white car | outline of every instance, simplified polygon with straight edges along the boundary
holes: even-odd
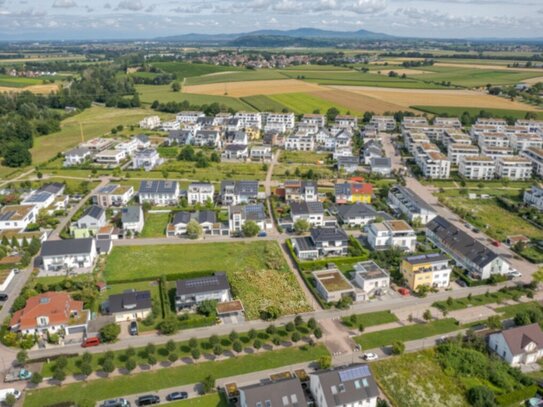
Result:
[[[368,353],[364,353],[362,356],[363,359],[367,361],[373,361],[378,359],[378,355],[374,353],[370,352]]]
[[[520,272],[516,271],[513,271],[509,273],[509,277],[510,276],[513,278],[517,278],[522,277],[522,274]]]

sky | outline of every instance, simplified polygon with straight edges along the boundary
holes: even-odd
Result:
[[[543,0],[194,0],[176,1],[142,0],[0,0],[0,40],[22,39],[26,40],[133,39],[151,39],[156,37],[189,33],[232,33],[247,32],[262,29],[289,29],[303,27],[311,27],[329,30],[350,31],[361,29],[401,36],[436,38],[524,38],[543,37]]]

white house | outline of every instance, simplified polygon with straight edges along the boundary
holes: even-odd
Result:
[[[176,121],[183,124],[195,123],[199,120],[198,119],[205,116],[204,112],[198,111],[182,111],[184,112],[179,112],[176,116]]]
[[[64,154],[64,161],[63,166],[68,167],[73,166],[80,165],[84,163],[91,158],[91,151],[87,148],[74,148],[65,153]]]
[[[210,276],[184,280],[177,280],[176,285],[176,289],[175,304],[178,311],[186,308],[190,308],[198,305],[205,301],[210,301],[226,302],[231,300],[232,296],[230,292],[230,286],[226,274],[222,273],[216,273]]]
[[[106,214],[105,210],[101,207],[96,205],[91,205],[84,210],[81,216],[78,220],[73,223],[77,229],[89,230],[88,231],[94,234],[98,231],[98,229],[106,224]]]
[[[461,144],[455,143],[447,145],[447,156],[453,165],[459,165],[460,161],[462,157],[471,156],[479,156],[479,149],[477,146],[468,144]]]
[[[149,149],[145,149],[136,151],[133,157],[132,164],[132,169],[144,169],[145,171],[149,171],[162,164],[164,160],[160,156],[157,150],[148,148]]]
[[[390,188],[388,196],[388,203],[391,208],[398,211],[406,216],[410,222],[417,221],[423,225],[435,218],[437,214],[433,207],[426,202],[410,189],[399,185]]]
[[[229,230],[233,233],[241,233],[246,222],[249,221],[253,221],[258,226],[260,230],[266,230],[268,227],[267,219],[264,207],[261,203],[256,204],[242,205],[232,205],[228,207],[229,217]]]
[[[290,202],[291,216],[293,223],[297,222],[298,220],[302,219],[307,221],[311,227],[319,227],[324,225],[324,208],[322,202],[307,202],[303,201],[299,202]]]
[[[378,131],[383,132],[390,132],[395,130],[396,128],[396,122],[393,116],[376,116],[374,115],[370,121],[369,124],[376,128]]]
[[[254,127],[260,130],[262,129],[262,114],[253,112],[237,112],[234,116],[234,118],[238,119],[242,128]]]
[[[242,144],[229,144],[225,146],[224,150],[221,155],[223,159],[232,160],[243,160],[249,157],[249,149],[248,145]]]
[[[169,120],[171,121],[166,121],[162,122],[161,127],[163,131],[169,131],[167,132],[180,130],[181,126],[181,124],[179,121],[175,120]]]
[[[515,327],[495,333],[489,335],[488,340],[488,348],[507,363],[511,366],[515,367],[523,365],[534,364],[543,357],[543,332],[537,322],[533,324]]]
[[[285,130],[292,130],[295,125],[295,117],[294,113],[269,113],[265,116],[266,118],[266,127],[270,125],[280,125],[284,126]]]
[[[543,149],[539,148],[534,148],[532,147],[525,150],[521,151],[520,155],[527,158],[532,162],[533,170],[534,174],[539,175],[537,176],[543,177]]]
[[[337,115],[335,119],[335,124],[337,127],[344,128],[348,128],[353,129],[358,127],[358,121],[357,117],[348,115]]]
[[[145,319],[152,312],[152,299],[150,291],[141,291],[129,290],[119,294],[110,295],[108,299],[101,307],[103,313],[111,315],[114,317],[115,322],[121,322],[139,320]]]
[[[50,192],[44,191],[36,191],[25,198],[20,204],[23,205],[35,206],[37,211],[39,211],[50,206],[55,200],[56,196]]]
[[[38,211],[35,206],[25,205],[7,205],[0,208],[0,230],[23,230],[31,223],[36,222]]]
[[[134,190],[133,186],[128,185],[112,184],[107,184],[97,190],[95,197],[95,203],[100,206],[105,208],[113,206],[123,206],[127,205],[134,195]]]
[[[140,128],[145,129],[153,130],[159,127],[160,127],[160,125],[161,121],[159,116],[153,115],[155,116],[150,116],[146,117],[139,122],[139,124]]]
[[[121,162],[127,158],[127,153],[123,150],[108,149],[97,153],[94,158],[97,163],[102,164],[117,166],[122,163]]]
[[[250,152],[250,156],[251,160],[254,160],[267,161],[271,160],[273,156],[272,154],[272,150],[271,146],[267,145],[264,145],[260,146],[255,146],[251,147]]]
[[[220,132],[216,130],[198,130],[195,135],[193,141],[194,145],[204,147],[221,148],[222,142],[221,144],[221,139]]]
[[[387,291],[390,285],[390,275],[373,261],[369,261],[359,262],[354,265],[354,281],[356,285],[362,289],[367,296],[383,293]]]
[[[371,223],[368,229],[368,242],[374,250],[385,249],[394,247],[398,247],[407,251],[414,251],[416,247],[416,233],[407,222],[400,220],[392,220],[379,223]]]
[[[200,204],[204,204],[214,201],[214,194],[215,192],[214,185],[210,183],[192,183],[188,185],[187,194],[187,200],[189,205]]]
[[[301,120],[301,123],[315,125],[319,127],[324,127],[326,124],[326,116],[321,114],[304,114]]]
[[[139,206],[129,206],[121,209],[121,219],[122,227],[125,232],[129,231],[133,233],[139,233],[143,230],[144,224],[144,216],[143,212],[142,207],[138,205]]]
[[[84,238],[80,239],[74,239],[47,241],[43,242],[41,250],[42,268],[46,271],[64,271],[74,269],[88,268],[90,272],[97,255],[96,245],[94,238]]]
[[[183,235],[187,234],[187,227],[190,221],[194,220],[201,226],[204,233],[207,234],[213,234],[216,223],[217,225],[216,213],[215,211],[205,210],[193,212],[184,211],[176,212],[171,222],[167,228],[167,236],[171,237]],[[219,234],[223,236],[223,230],[219,230]],[[220,225],[218,229],[223,229]]]
[[[529,189],[525,190],[523,200],[526,205],[532,206],[542,211],[543,211],[543,188],[537,186],[533,186]]]
[[[313,151],[315,148],[315,138],[311,135],[305,135],[301,136],[297,135],[291,135],[286,138],[285,143],[285,147],[284,145],[285,150],[300,151]]]
[[[139,202],[142,204],[146,202],[149,202],[155,205],[175,205],[178,203],[179,193],[179,185],[177,181],[157,180],[149,180],[145,181],[141,181],[138,192]]]

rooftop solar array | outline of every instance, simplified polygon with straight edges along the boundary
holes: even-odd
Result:
[[[337,374],[339,374],[341,382],[346,382],[366,377],[371,376],[371,374],[368,365],[363,365],[341,371]]]

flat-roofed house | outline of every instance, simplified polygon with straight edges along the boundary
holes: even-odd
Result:
[[[476,156],[464,156],[460,159],[459,168],[459,174],[465,178],[471,180],[490,180],[494,178],[496,168],[493,158],[483,155],[478,155]]]
[[[292,239],[292,245],[295,252],[298,257],[305,260],[328,256],[344,256],[348,254],[348,236],[342,229],[335,227],[324,227],[320,228],[312,228],[310,231],[310,236],[301,237]]]
[[[354,265],[354,280],[357,286],[361,288],[367,297],[374,295],[385,293],[388,289],[390,285],[390,275],[373,261],[369,261],[359,262]]]
[[[521,151],[520,155],[529,159],[532,163],[533,169],[533,173],[543,178],[543,148],[537,148],[531,147],[527,149],[522,151]]]
[[[336,268],[329,268],[324,270],[314,271],[312,272],[312,276],[315,282],[315,286],[317,291],[326,302],[335,302],[340,301],[343,297],[348,296],[356,300],[356,291],[354,287],[347,279],[341,271]]]
[[[379,250],[396,247],[409,251],[414,251],[416,247],[416,234],[412,227],[406,222],[402,220],[392,220],[379,223],[374,223],[369,226],[368,231],[368,242],[374,250]]]
[[[0,230],[23,230],[31,223],[36,221],[38,212],[35,206],[27,205],[7,205],[0,208]]]
[[[209,202],[213,203],[214,199],[215,188],[213,184],[200,182],[190,183],[187,189],[187,200],[189,205],[200,204],[205,204]]]
[[[111,206],[119,207],[127,205],[134,195],[134,187],[129,185],[111,184],[107,184],[97,190],[95,197],[95,203],[100,206],[104,208],[113,207]]]
[[[412,290],[416,290],[422,285],[435,288],[447,288],[449,285],[452,268],[449,264],[449,258],[445,255],[438,253],[426,254],[411,256],[404,258],[401,264],[400,270],[404,276],[409,286]]]

